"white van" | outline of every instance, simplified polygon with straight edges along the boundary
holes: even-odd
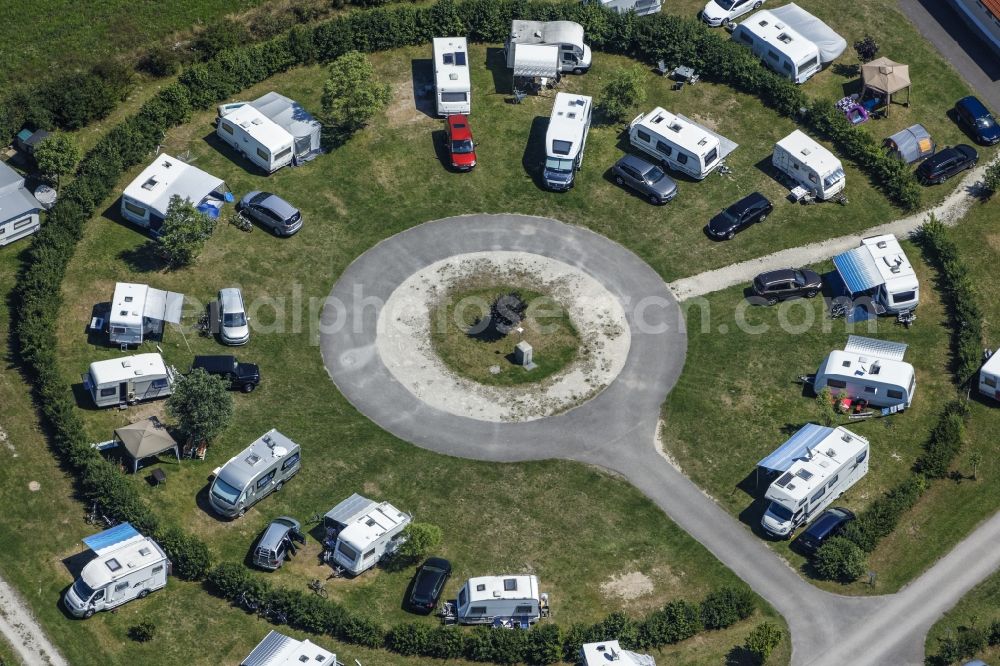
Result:
[[[700,180],[721,165],[724,158],[738,146],[734,143],[683,116],[674,114],[659,107],[646,114],[641,114],[631,121],[628,128],[629,140],[632,145],[662,162],[666,167]]]
[[[159,353],[145,353],[126,357],[95,362],[90,365],[89,370],[82,378],[85,389],[90,392],[96,406],[102,407],[131,404],[141,401],[170,396],[177,377],[177,370],[167,366]]]
[[[225,345],[239,346],[249,342],[250,335],[249,320],[247,316],[241,291],[239,288],[224,288],[219,291],[218,300],[218,327],[220,339]]]
[[[515,65],[517,47],[528,44],[558,45],[559,53],[559,67],[561,72],[579,74],[588,71],[592,63],[592,52],[589,46],[583,43],[584,29],[581,24],[570,21],[548,21],[512,20],[510,35],[504,45],[507,67],[513,69]]]
[[[846,176],[841,162],[830,151],[801,131],[797,129],[776,143],[772,157],[772,163],[775,168],[789,177],[795,182],[810,192],[813,197],[819,200],[829,200],[842,192],[846,186]]]
[[[113,609],[134,599],[142,599],[151,592],[165,587],[171,571],[171,564],[162,548],[152,539],[141,534],[126,522],[99,533],[82,539],[96,557],[85,565],[77,579],[64,595],[63,600],[64,607],[75,617],[89,618],[96,612]]]
[[[559,92],[555,98],[545,139],[546,158],[543,167],[543,183],[549,189],[555,191],[566,191],[574,185],[575,172],[581,168],[584,155],[586,142],[592,118],[592,98],[588,96]]]
[[[471,83],[469,70],[467,41],[465,37],[433,38],[433,49],[435,84],[435,102],[437,115],[442,116],[454,114],[469,114],[471,110]]]

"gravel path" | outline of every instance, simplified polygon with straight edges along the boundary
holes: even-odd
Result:
[[[68,666],[68,662],[64,659],[38,624],[26,603],[7,582],[0,578],[0,631],[26,666]]]

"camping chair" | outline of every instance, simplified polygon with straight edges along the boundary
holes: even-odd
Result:
[[[685,82],[683,81],[677,81],[672,85],[672,90],[677,91],[679,91],[683,89]]]
[[[513,91],[513,100],[512,100],[514,104],[519,104],[523,102],[527,95],[527,92],[516,88]]]
[[[669,73],[669,69],[665,61],[662,59],[657,62],[656,70],[660,76],[665,76]]]

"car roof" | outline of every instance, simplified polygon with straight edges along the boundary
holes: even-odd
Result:
[[[767,283],[785,281],[795,279],[797,271],[796,269],[780,269],[761,273],[757,276],[762,282]]]
[[[269,524],[261,538],[258,547],[267,548],[272,548],[276,547],[288,532],[293,529],[298,529],[298,522],[291,518],[285,517],[280,517],[275,519]]]
[[[753,193],[744,197],[733,204],[728,208],[742,209],[747,207],[752,204],[760,202],[761,203],[770,203],[765,196],[758,192],[753,192]]]
[[[471,130],[469,124],[467,116],[460,114],[455,114],[447,116],[447,122],[450,128],[453,139],[465,139],[472,138]]]
[[[268,209],[282,217],[288,217],[298,212],[296,208],[280,197],[271,193],[269,196],[256,204]]]
[[[422,567],[432,567],[449,571],[451,570],[451,565],[449,561],[443,558],[437,557],[430,557],[423,563]]]
[[[219,299],[224,309],[232,313],[232,307],[234,307],[238,304],[241,310],[243,306],[242,301],[242,295],[239,288],[221,288],[219,294]]]
[[[975,117],[979,117],[989,115],[989,111],[981,101],[976,96],[968,96],[961,99],[956,105],[964,108],[970,112]]]
[[[638,156],[631,154],[627,154],[618,160],[618,165],[627,165],[640,171],[643,172],[656,165]]]

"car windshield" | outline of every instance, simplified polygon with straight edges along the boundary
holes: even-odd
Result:
[[[271,194],[266,192],[260,192],[251,199],[250,202],[252,204],[259,204],[264,200],[271,196]]]
[[[241,312],[235,313],[227,313],[223,315],[223,325],[226,327],[240,327],[246,325],[246,318],[245,313]]]
[[[725,220],[731,223],[737,223],[739,220],[739,216],[733,212],[733,208],[728,208],[721,211],[721,217]]]
[[[88,601],[95,591],[81,578],[78,578],[73,585],[73,590],[77,597],[83,601]]]
[[[644,177],[646,182],[650,184],[655,184],[659,182],[663,179],[665,175],[663,171],[658,167],[655,166],[645,173]]]
[[[824,179],[824,187],[829,188],[844,178],[845,174],[843,169],[838,169],[829,175]]]
[[[996,122],[992,116],[988,115],[976,119],[977,126],[981,128],[989,128],[995,126]]]
[[[473,142],[467,138],[463,140],[456,140],[452,142],[451,152],[457,154],[465,154],[473,152]]]
[[[240,491],[220,478],[217,477],[212,486],[211,491],[214,496],[229,504],[235,504],[237,499],[240,495]]]
[[[767,511],[783,521],[791,520],[792,514],[791,510],[775,502],[771,502]]]
[[[550,157],[546,159],[545,165],[545,169],[552,171],[571,172],[573,168],[573,160]]]
[[[716,4],[718,4],[722,9],[726,10],[730,10],[733,6],[737,0],[715,0]]]

